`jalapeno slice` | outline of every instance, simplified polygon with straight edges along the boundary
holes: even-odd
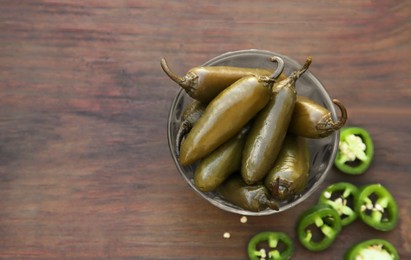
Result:
[[[282,232],[267,231],[258,233],[251,238],[248,244],[248,255],[250,260],[269,259],[281,260],[284,259],[290,259],[294,249],[292,241],[290,237],[286,234]],[[267,253],[266,249],[268,249],[268,253]]]
[[[318,204],[313,206],[304,212],[299,219],[297,225],[297,235],[299,240],[304,247],[312,251],[320,251],[324,250],[330,246],[334,241],[341,230],[341,220],[336,210],[330,206],[325,204]]]
[[[359,191],[358,187],[350,183],[346,182],[340,182],[331,185],[324,189],[319,198],[319,203],[329,205],[335,209],[338,213],[341,219],[341,225],[345,226],[353,222],[358,216],[355,210],[355,204],[358,199]]]
[[[348,250],[344,256],[344,260],[357,260],[376,259],[380,259],[382,260],[387,259],[398,260],[399,256],[397,251],[395,247],[388,241],[383,239],[371,239],[369,240],[363,241],[353,246]]]
[[[393,229],[397,225],[398,219],[398,206],[394,198],[391,194],[385,187],[380,184],[370,184],[361,188],[357,203],[356,204],[356,210],[360,218],[363,222],[377,230],[384,231],[388,231]]]
[[[341,171],[348,174],[356,175],[364,173],[369,167],[372,161],[374,153],[374,147],[372,139],[369,133],[365,129],[358,127],[347,127],[341,129],[340,134],[340,139],[339,146],[334,165]]]

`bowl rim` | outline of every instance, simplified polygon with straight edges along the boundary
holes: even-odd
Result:
[[[296,199],[288,203],[276,210],[268,209],[257,212],[248,211],[238,207],[238,209],[221,203],[214,199],[208,197],[206,192],[200,191],[188,177],[183,174],[184,171],[174,153],[171,132],[171,119],[174,111],[181,96],[186,95],[185,89],[180,89],[172,101],[169,111],[167,123],[167,137],[169,149],[175,164],[180,174],[185,180],[188,185],[199,195],[211,204],[224,211],[241,215],[250,216],[267,216],[283,212],[296,206],[304,201],[314,193],[324,181],[330,170],[333,165],[338,148],[340,130],[338,130],[333,133],[334,138],[332,144],[335,149],[331,149],[331,153],[329,161],[320,176],[307,191]],[[285,63],[289,63],[296,67],[301,67],[301,64],[288,56],[275,52],[266,50],[254,49],[244,49],[242,50],[228,51],[212,58],[201,65],[202,66],[218,66],[213,64],[222,59],[244,54],[249,54],[264,55],[268,57],[274,56],[278,56],[283,59]],[[332,100],[324,86],[318,78],[308,69],[304,77],[309,77],[315,84],[319,90],[326,98],[328,105],[327,107],[331,113],[333,120],[337,120],[336,111],[331,100]]]

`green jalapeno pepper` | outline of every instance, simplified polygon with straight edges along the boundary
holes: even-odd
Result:
[[[297,136],[292,134],[288,134],[285,139],[280,152],[273,168],[264,179],[264,184],[271,193],[274,198],[280,201],[284,201],[293,198],[301,193],[308,183],[309,169],[310,165],[308,147],[305,138]]]
[[[297,96],[296,102],[291,121],[288,130],[292,133],[301,136],[309,138],[322,138],[328,136],[345,125],[347,118],[347,112],[345,107],[338,99],[333,99],[333,103],[340,109],[341,115],[338,121],[336,122],[333,121],[332,116],[329,110],[317,103],[313,100],[303,96]]]
[[[344,256],[344,260],[368,260],[372,259],[385,260],[399,260],[399,256],[397,251],[395,247],[388,241],[383,239],[371,239],[369,240],[363,241],[353,246],[348,250]]]
[[[291,238],[286,234],[282,232],[265,231],[255,234],[249,241],[247,250],[248,254],[250,260],[270,259],[277,260],[285,260],[290,258],[294,250],[294,247]],[[280,250],[279,246],[281,246],[285,249]]]
[[[183,139],[188,133],[191,129],[194,124],[196,123],[203,113],[205,109],[206,105],[196,100],[195,100],[189,104],[184,110],[182,115],[181,122],[176,135],[176,153],[178,157],[180,150],[180,146]]]
[[[349,127],[345,128],[341,128],[340,135],[339,149],[336,156],[335,162],[335,166],[341,171],[348,174],[356,175],[364,173],[368,169],[371,164],[373,158],[374,152],[374,148],[371,136],[365,129],[358,127]]]
[[[327,205],[323,204],[318,204],[306,210],[300,217],[297,224],[297,232],[298,238],[302,245],[306,248],[312,251],[320,251],[324,250],[330,246],[334,241],[341,230],[341,221],[339,216],[337,212],[331,207]]]
[[[200,190],[206,192],[215,190],[227,177],[241,168],[241,161],[242,151],[248,131],[251,127],[247,124],[236,136],[222,145],[205,157],[204,157],[196,168],[194,174],[194,185]]]
[[[217,190],[223,198],[237,206],[245,210],[248,210],[254,212],[258,212],[264,210],[268,208],[275,210],[279,209],[277,201],[270,198],[269,193],[263,184],[247,185],[239,175],[235,174],[232,175],[217,188]]]
[[[327,204],[334,208],[338,213],[341,219],[342,226],[345,226],[351,223],[356,219],[358,215],[355,209],[355,203],[357,202],[359,194],[359,190],[357,186],[347,182],[339,182],[329,186],[320,194],[319,203]]]
[[[356,205],[356,210],[361,220],[368,225],[377,230],[384,231],[388,231],[394,229],[397,224],[398,220],[398,206],[395,200],[389,191],[385,187],[380,184],[370,184],[361,188]]]
[[[244,180],[247,184],[252,184],[262,180],[273,166],[282,146],[290,122],[296,99],[296,95],[295,84],[297,80],[308,68],[313,60],[309,56],[300,70],[294,72],[287,78],[275,84],[272,89],[273,96],[265,108],[259,113],[255,119],[251,130],[247,138],[243,153],[241,173]]]
[[[236,134],[262,109],[266,106],[270,99],[270,90],[275,78],[279,76],[284,66],[284,61],[280,58],[275,56],[271,60],[277,61],[279,69],[270,77],[251,75],[243,77],[224,90],[208,104],[203,114],[188,134],[181,146],[179,160],[182,165],[188,165],[205,156],[230,139]]]
[[[269,70],[256,68],[246,68],[227,66],[201,66],[190,69],[184,77],[177,76],[169,67],[164,57],[161,61],[161,66],[163,70],[170,78],[184,89],[189,96],[206,104],[216,97],[220,92],[244,76],[253,75],[269,76],[273,74],[273,72]]]

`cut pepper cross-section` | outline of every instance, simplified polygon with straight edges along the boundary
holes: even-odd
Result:
[[[297,235],[299,240],[304,247],[312,251],[320,251],[324,250],[330,246],[333,242],[341,230],[342,226],[341,224],[341,220],[338,213],[335,209],[328,205],[324,204],[318,204],[313,206],[304,212],[299,219],[297,225]],[[320,236],[315,235],[320,232]]]
[[[319,203],[330,205],[332,207],[337,211],[340,216],[342,226],[345,226],[353,222],[358,216],[355,210],[355,204],[358,200],[359,190],[356,186],[350,183],[346,182],[341,182],[330,185],[320,194]]]
[[[398,253],[395,247],[391,243],[386,240],[382,239],[372,239],[363,241],[351,247],[346,253],[343,260],[358,260],[375,259],[379,259],[383,260],[385,259],[396,260],[400,259]]]
[[[341,171],[345,173],[350,174],[356,175],[364,173],[369,167],[372,161],[374,154],[374,146],[370,135],[365,129],[358,127],[346,127],[341,130],[340,135],[339,149],[338,150],[335,161],[335,166]]]
[[[258,233],[251,238],[248,245],[248,253],[249,259],[253,260],[266,259],[289,259],[292,254],[294,249],[292,241],[290,237],[286,234],[282,232],[267,231]],[[260,245],[265,245],[265,249],[263,246]]]
[[[384,231],[388,231],[393,229],[397,225],[398,219],[398,206],[394,198],[391,194],[385,187],[380,184],[370,184],[361,188],[357,203],[356,204],[356,210],[358,213],[360,218],[363,222],[377,230]]]

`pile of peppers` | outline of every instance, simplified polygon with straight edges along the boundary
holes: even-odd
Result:
[[[367,225],[376,230],[383,231],[390,231],[396,227],[398,220],[398,206],[395,200],[389,191],[382,184],[370,184],[360,187],[348,182],[340,182],[328,186],[321,194],[317,204],[305,211],[300,217],[298,221],[297,228],[298,238],[303,246],[313,251],[321,251],[329,247],[333,242],[343,227],[348,225],[358,218],[362,220]],[[313,239],[313,232],[317,232],[317,238]]]
[[[359,187],[349,182],[343,181],[328,186],[321,193],[317,204],[310,207],[301,214],[297,222],[296,229],[297,237],[302,246],[311,251],[322,251],[331,246],[338,236],[342,229],[358,219],[373,229],[380,231],[391,231],[396,227],[398,220],[398,206],[394,198],[387,188],[380,184],[369,184]],[[340,135],[340,144],[346,145],[340,150],[335,163],[343,161],[342,157],[350,157],[349,161],[359,160],[356,165],[358,169],[351,165],[337,168],[347,174],[352,174],[356,175],[364,173],[370,165],[373,155],[373,145],[369,134],[365,129],[357,127],[344,128],[344,133]],[[294,248],[291,240],[287,235],[280,232],[269,231],[254,235],[249,242],[248,253],[250,259],[290,259]],[[387,259],[398,260],[399,256],[395,247],[388,240],[377,238],[359,242],[348,249],[344,256],[345,260]],[[282,251],[277,245],[278,241],[286,241]],[[281,239],[276,234],[281,233]],[[357,139],[352,137],[360,137],[361,140]],[[256,247],[256,241],[260,243]],[[269,253],[267,258],[267,249]]]
[[[181,125],[178,130],[175,147],[179,162],[182,166],[195,165],[194,184],[200,191],[207,192],[216,191],[225,199],[243,209],[256,212],[269,208],[277,210],[281,202],[291,200],[302,193],[308,183],[310,163],[306,138],[320,139],[328,136],[345,125],[347,118],[347,112],[343,104],[335,98],[333,102],[341,111],[341,117],[334,123],[330,111],[308,97],[298,95],[295,85],[297,80],[307,71],[312,61],[310,56],[300,69],[294,71],[289,75],[283,75],[284,62],[279,56],[273,56],[270,61],[277,64],[275,70],[221,66],[204,66],[191,68],[184,77],[180,77],[171,70],[165,59],[161,59],[161,67],[170,78],[185,90],[194,101],[184,109]]]
[[[339,182],[329,186],[321,192],[318,203],[312,206],[303,212],[298,219],[296,227],[297,237],[302,246],[311,251],[322,251],[330,247],[336,239],[343,228],[359,218],[367,225],[376,230],[383,231],[390,231],[396,227],[398,220],[398,207],[395,200],[389,191],[385,187],[380,184],[370,184],[360,187],[348,182]],[[275,231],[265,231],[254,235],[249,242],[247,250],[249,259],[290,259],[294,250],[294,246],[290,237],[286,233]],[[390,242],[383,239],[371,239],[354,245],[347,251],[344,257],[345,260],[372,259],[389,259],[398,260],[399,258],[397,250]]]
[[[200,190],[205,192],[216,191],[228,201],[246,210],[253,211],[261,211],[269,208],[278,210],[279,202],[290,200],[303,191],[307,183],[310,166],[306,138],[323,138],[341,129],[339,148],[335,161],[335,167],[346,174],[355,175],[364,173],[370,166],[373,158],[374,148],[371,137],[365,129],[357,127],[344,127],[347,119],[347,112],[343,104],[335,98],[333,102],[340,110],[341,115],[337,122],[333,121],[329,111],[314,101],[297,93],[295,87],[296,82],[310,66],[312,60],[310,56],[301,68],[288,75],[283,75],[284,61],[279,57],[275,56],[270,59],[278,65],[274,71],[265,69],[222,66],[204,66],[191,68],[183,78],[176,75],[169,67],[165,59],[161,59],[161,67],[170,78],[185,90],[193,100],[184,110],[180,126],[177,133],[175,146],[179,161],[182,166],[195,165],[194,184]],[[371,184],[360,187],[347,182],[340,182],[329,186],[321,194],[317,204],[307,209],[299,218],[296,227],[297,237],[302,246],[312,251],[321,251],[331,246],[343,228],[358,219],[375,230],[382,231],[390,231],[396,227],[398,220],[398,206],[390,192],[380,184]],[[255,235],[250,239],[247,250],[250,259],[290,259],[294,249],[291,238],[283,232],[265,231]],[[344,259],[349,260],[382,258],[380,259],[399,259],[397,251],[391,243],[383,239],[371,239],[354,245],[346,252]]]

